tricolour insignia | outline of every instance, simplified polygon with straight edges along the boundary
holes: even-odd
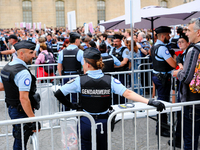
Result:
[[[168,55],[169,55],[169,51],[167,50],[165,50],[165,54]]]
[[[31,79],[27,78],[24,80],[24,84],[27,86],[31,85],[30,84],[30,80]]]

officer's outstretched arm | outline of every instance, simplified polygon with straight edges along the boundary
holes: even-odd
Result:
[[[28,117],[35,117],[34,113],[33,113],[30,101],[29,96],[29,92],[27,91],[19,91],[20,96],[20,100],[22,107],[24,111]]]
[[[123,94],[123,96],[127,98],[128,99],[135,101],[140,102],[153,106],[157,108],[157,111],[163,111],[161,110],[165,109],[165,105],[161,102],[159,101],[149,100],[143,97],[132,91],[127,89]]]
[[[148,104],[149,100],[143,97],[132,91],[127,89],[123,94],[124,97],[131,100],[144,103],[147,104]]]
[[[60,89],[58,90],[54,93],[54,96],[63,104],[68,107],[73,108],[71,109],[76,109],[74,105],[65,97],[67,96],[64,96],[64,95]]]
[[[121,65],[120,66],[116,66],[115,68],[119,68],[122,67],[127,64],[128,60],[128,58],[124,58],[122,62],[121,60]]]

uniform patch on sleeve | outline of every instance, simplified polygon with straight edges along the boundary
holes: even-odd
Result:
[[[66,83],[69,84],[70,84],[74,82],[76,80],[74,79],[70,80]]]
[[[121,84],[121,82],[117,79],[113,79],[116,84]]]
[[[129,51],[126,51],[126,55],[130,54],[129,53]]]
[[[169,51],[167,50],[165,50],[165,54],[168,55],[169,55]]]
[[[24,80],[24,84],[27,86],[31,85],[30,84],[30,80],[31,79],[27,78]]]

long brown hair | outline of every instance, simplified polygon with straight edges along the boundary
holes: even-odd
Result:
[[[125,44],[129,50],[130,52],[131,50],[131,41],[129,40],[125,40]],[[134,43],[134,52],[137,53],[138,52],[138,48],[135,41],[133,41]]]

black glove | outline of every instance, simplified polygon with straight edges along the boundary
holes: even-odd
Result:
[[[164,111],[166,109],[164,104],[161,102],[156,100],[150,99],[148,103],[148,105],[153,106],[157,108],[157,112],[158,111],[162,112],[164,108]]]
[[[33,122],[32,125],[32,130],[36,130],[36,122]],[[41,125],[39,121],[38,123],[38,130],[42,129],[41,128]]]
[[[177,64],[181,63],[182,65],[183,63],[183,56],[185,55],[179,54],[176,58]]]
[[[80,105],[76,103],[71,103],[70,106],[71,109],[75,109],[79,111],[82,111],[82,109]]]

